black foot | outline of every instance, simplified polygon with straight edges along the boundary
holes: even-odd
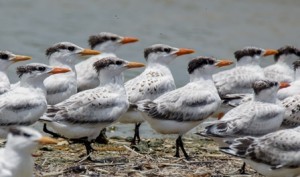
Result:
[[[246,171],[245,167],[246,169],[246,165],[245,161],[240,169],[239,168],[239,173],[242,174],[247,174]]]
[[[106,135],[106,128],[102,129],[99,135],[95,140],[96,143],[101,144],[108,144],[109,141]]]
[[[181,149],[186,159],[186,160],[190,160],[191,159],[188,155],[184,148],[184,145],[182,141],[182,140],[180,135],[176,140],[176,150],[175,157],[180,157],[179,152],[179,147]]]
[[[62,137],[60,135],[51,131],[47,129],[47,125],[45,123],[43,126],[43,130],[44,132],[49,134],[53,136],[55,138],[57,138]]]
[[[131,146],[134,145],[136,145],[136,141],[138,143],[140,143],[141,139],[140,138],[139,132],[139,128],[141,124],[142,123],[136,123],[135,126],[135,131],[134,136],[131,142]]]

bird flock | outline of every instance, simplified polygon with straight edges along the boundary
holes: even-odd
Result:
[[[240,158],[245,162],[239,171],[245,174],[245,166],[249,165],[260,174],[271,177],[293,177],[300,174],[300,50],[292,46],[285,46],[276,50],[253,47],[245,47],[234,52],[235,60],[235,67],[220,72],[219,68],[234,64],[233,60],[202,56],[190,60],[187,67],[190,80],[184,87],[176,88],[169,64],[178,57],[194,53],[194,49],[172,47],[164,44],[155,44],[144,49],[144,56],[146,64],[124,60],[116,56],[115,52],[121,45],[137,42],[138,38],[130,37],[125,37],[106,32],[90,36],[88,42],[91,49],[86,49],[69,42],[63,42],[57,43],[47,49],[45,53],[49,61],[48,65],[37,63],[30,63],[16,68],[20,81],[14,84],[10,83],[6,71],[11,64],[32,59],[28,56],[17,55],[7,51],[0,51],[0,137],[6,139],[5,147],[0,150],[0,176],[11,177],[28,177],[33,175],[33,159],[31,153],[38,144],[57,144],[55,137],[61,137],[75,143],[81,143],[86,147],[87,160],[96,161],[91,156],[93,149],[91,143],[96,142],[105,142],[105,128],[117,122],[135,125],[131,146],[140,143],[140,125],[146,121],[157,132],[161,134],[173,134],[178,135],[175,144],[176,149],[175,157],[180,157],[180,150],[187,160],[191,159],[184,147],[182,136],[205,121],[206,128],[195,134],[211,138],[218,143],[221,152]],[[145,67],[144,71],[136,77],[125,82],[123,74],[126,70]],[[260,64],[263,57],[274,55],[275,63],[263,69]],[[54,138],[46,137],[29,126],[36,123],[43,124],[43,131],[53,136]],[[214,119],[206,121],[209,117]]]

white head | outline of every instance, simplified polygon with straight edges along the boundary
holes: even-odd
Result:
[[[191,49],[181,48],[177,48],[162,44],[156,44],[144,49],[144,57],[146,60],[148,64],[157,63],[159,63],[167,65],[177,57],[182,55],[194,53],[195,51]]]
[[[137,68],[146,66],[142,63],[134,62],[129,62],[125,60],[115,57],[106,57],[108,58],[104,58],[94,63],[93,65],[96,71],[99,75],[99,79],[101,84],[104,83],[102,84],[109,82],[114,82],[114,78],[121,76],[122,78],[124,77],[120,74],[124,71],[131,68]]]
[[[237,61],[237,66],[250,65],[259,65],[261,57],[263,57],[276,54],[279,52],[276,50],[269,49],[265,49],[254,47],[246,47],[240,50],[237,50],[234,54]]]
[[[214,74],[217,70],[217,68],[230,65],[231,64],[233,64],[233,62],[229,60],[218,60],[212,57],[207,57],[201,56],[191,60],[188,65],[188,72],[190,75],[190,80],[192,81],[200,79],[198,78],[207,79],[211,79],[213,73]]]
[[[288,45],[283,47],[279,49],[278,48],[278,52],[275,56],[274,54],[274,58],[275,62],[283,62],[288,63],[291,68],[293,62],[300,59],[300,50],[293,46],[290,46]]]
[[[16,55],[8,51],[0,51],[0,71],[6,71],[8,67],[12,64],[17,62],[22,61],[30,60],[32,58],[28,56],[18,55]]]
[[[78,46],[72,43],[68,42],[62,42],[55,44],[46,50],[46,55],[49,59],[49,61],[50,65],[63,66],[61,65],[74,66],[76,63],[76,61],[84,56],[98,55],[100,52],[95,50],[85,49]]]
[[[27,83],[28,84],[42,84],[44,80],[48,77],[53,74],[65,73],[70,71],[70,69],[59,67],[54,67],[39,63],[32,63],[26,65],[17,67],[17,74],[20,78],[21,79],[21,83],[23,84]]]
[[[252,86],[255,96],[255,100],[258,100],[266,102],[270,102],[275,103],[277,98],[277,92],[279,89],[288,87],[289,85],[288,83],[284,82],[279,83],[275,81],[265,80],[258,80],[260,81],[255,81]]]
[[[89,38],[88,42],[92,50],[93,49],[100,50],[101,52],[106,53],[112,53],[116,51],[121,45],[126,44],[133,43],[138,41],[138,39],[134,37],[127,37],[119,36],[119,35],[107,32],[102,32],[100,33],[95,35],[91,35]]]
[[[31,154],[36,147],[40,144],[55,144],[58,142],[57,141],[53,139],[48,137],[44,137],[37,131],[31,128],[27,127],[13,127],[9,129],[9,134],[8,132],[6,147],[4,148],[10,148],[14,150],[15,151],[28,153],[28,155],[32,155]]]

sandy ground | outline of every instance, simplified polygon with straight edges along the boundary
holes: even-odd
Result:
[[[182,158],[177,158],[173,157],[175,153],[175,139],[170,138],[162,139],[143,139],[139,146],[135,147],[137,151],[131,150],[129,142],[130,138],[112,137],[107,145],[93,144],[93,146],[96,151],[92,153],[91,157],[98,162],[83,161],[85,154],[84,146],[80,144],[70,144],[63,139],[60,139],[60,144],[52,146],[42,146],[33,154],[35,159],[35,175],[38,176],[123,176],[158,176],[156,177],[170,176],[207,177],[212,176],[216,177],[229,176],[240,176],[237,171],[242,164],[241,160],[226,155],[218,151],[218,148],[214,142],[208,139],[202,138],[194,135],[193,137],[183,138],[185,145],[187,151],[192,158],[189,162]],[[250,174],[241,176],[260,176],[247,166],[247,172]]]

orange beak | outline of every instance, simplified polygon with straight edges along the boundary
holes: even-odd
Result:
[[[85,49],[80,52],[78,53],[81,54],[82,56],[91,55],[97,55],[101,53],[102,52],[96,51],[98,50]]]
[[[130,62],[125,66],[128,68],[138,68],[146,66],[142,63],[136,62]]]
[[[215,65],[219,67],[222,67],[227,66],[233,64],[234,62],[230,60],[218,60],[220,61],[215,64]]]
[[[57,144],[58,142],[58,141],[52,138],[48,137],[41,137],[38,141],[39,144],[44,144],[42,145],[49,144]]]
[[[278,51],[276,50],[270,49],[266,49],[264,54],[262,55],[265,56],[274,55],[278,53]]]
[[[195,50],[184,48],[180,48],[179,51],[178,50],[175,54],[178,56],[189,54],[196,52],[195,51]]]
[[[120,43],[124,44],[133,43],[139,41],[139,39],[138,38],[130,37],[123,37],[123,38]]]
[[[71,71],[70,69],[66,68],[59,67],[55,67],[48,73],[53,74],[65,73]]]
[[[217,119],[219,120],[223,119],[221,118],[226,114],[224,112],[220,112],[217,116]]]
[[[29,56],[17,55],[15,57],[11,59],[11,61],[16,62],[30,60],[32,57]]]
[[[279,90],[280,89],[285,88],[290,86],[291,85],[287,82],[280,82]]]

